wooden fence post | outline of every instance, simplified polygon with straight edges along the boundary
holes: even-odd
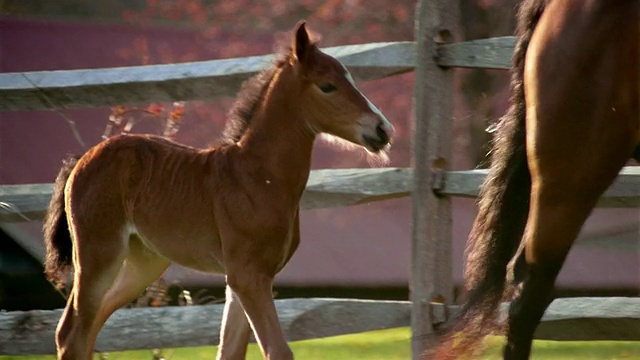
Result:
[[[451,256],[452,258],[452,223],[450,199],[445,196],[438,196],[438,190],[443,186],[445,172],[449,166],[451,147],[451,128],[453,101],[453,70],[441,67],[437,64],[437,44],[452,42],[458,19],[457,1],[447,0],[420,0],[417,5],[415,25],[416,49],[414,107],[413,167],[412,236],[411,290],[412,314],[412,359],[419,359],[422,354],[433,345],[433,321],[429,303],[435,301],[451,302],[453,294]]]

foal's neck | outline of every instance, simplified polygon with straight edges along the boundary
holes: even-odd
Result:
[[[264,97],[248,128],[238,144],[242,149],[242,153],[258,159],[262,168],[273,175],[277,179],[296,189],[303,189],[306,183],[310,169],[311,155],[315,134],[305,121],[298,95],[301,89],[298,81],[294,80],[295,76],[286,63],[282,68],[277,70],[269,84]]]

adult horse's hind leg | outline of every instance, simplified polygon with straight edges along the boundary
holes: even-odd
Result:
[[[242,305],[238,297],[228,285],[226,288],[226,299],[221,328],[219,347],[217,357],[218,360],[226,360],[245,359],[247,347],[251,331],[251,329]]]
[[[552,292],[557,275],[571,246],[594,204],[597,196],[581,198],[578,193],[573,193],[569,183],[562,187],[557,184],[551,190],[534,181],[534,187],[539,186],[533,193],[529,221],[525,231],[524,264],[520,265],[518,271],[522,287],[510,307],[508,324],[507,343],[504,353],[504,359],[528,359],[534,332],[544,312],[552,299]],[[563,190],[570,196],[564,198],[560,194]]]
[[[588,8],[582,8],[583,2],[551,2],[539,22],[530,44],[526,59],[525,81],[527,110],[527,156],[532,182],[530,209],[524,236],[524,253],[515,254],[519,258],[513,262],[515,274],[522,282],[522,288],[510,307],[507,345],[504,350],[504,359],[528,359],[533,334],[551,299],[554,282],[571,247],[598,199],[615,178],[628,159],[638,141],[638,89],[637,4],[632,2],[621,4],[601,1]],[[620,36],[613,38],[609,37],[614,28]]]
[[[601,151],[599,156],[585,157],[584,152],[565,149],[563,152],[547,152],[542,149],[557,146],[550,141],[530,147],[534,158],[532,168],[532,190],[530,204],[530,211],[523,240],[523,246],[514,258],[514,270],[517,281],[521,282],[521,288],[509,310],[509,324],[504,359],[528,359],[534,332],[544,312],[552,299],[552,292],[556,278],[573,243],[600,196],[614,180],[627,159],[631,143],[630,138],[612,136],[617,130],[613,130],[598,140],[584,141],[601,144],[595,147]],[[556,125],[565,119],[557,119]],[[540,116],[536,121],[542,121]]]

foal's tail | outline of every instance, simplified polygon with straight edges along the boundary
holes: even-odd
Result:
[[[529,199],[531,188],[531,179],[526,159],[525,128],[526,108],[523,84],[525,55],[535,27],[545,7],[548,0],[525,0],[518,10],[517,41],[513,57],[513,65],[511,83],[511,105],[509,110],[499,122],[496,131],[490,156],[491,164],[488,176],[482,187],[478,203],[478,214],[467,243],[467,262],[465,271],[466,285],[469,290],[469,298],[455,322],[446,330],[444,342],[436,349],[434,359],[456,359],[474,353],[483,337],[496,328],[495,318],[500,303],[507,294],[505,283],[508,263],[514,255],[521,241],[529,210]]]
[[[48,279],[59,289],[64,286],[63,277],[66,271],[72,267],[72,243],[67,221],[64,196],[65,188],[68,179],[79,158],[72,155],[63,161],[63,165],[59,172],[54,185],[52,197],[46,214],[43,227],[44,239],[46,249],[45,268],[45,273]]]

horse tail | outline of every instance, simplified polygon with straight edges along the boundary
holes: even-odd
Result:
[[[65,188],[67,181],[79,158],[78,156],[71,155],[65,159],[54,184],[52,197],[46,213],[43,226],[44,240],[46,251],[44,270],[46,277],[59,289],[64,287],[63,275],[72,267],[72,250],[73,246],[67,220],[67,215],[65,209]]]
[[[478,202],[478,213],[467,243],[467,262],[465,272],[465,284],[469,290],[468,300],[462,308],[455,322],[445,330],[445,340],[435,353],[437,359],[459,358],[475,352],[485,335],[496,329],[495,318],[501,301],[507,296],[506,285],[507,265],[517,251],[522,238],[529,211],[529,200],[531,189],[531,179],[526,156],[526,132],[525,128],[526,108],[523,84],[526,51],[537,23],[543,12],[548,0],[525,0],[518,9],[517,39],[514,51],[512,67],[510,108],[497,124],[490,154],[490,166],[489,173],[481,189]]]

